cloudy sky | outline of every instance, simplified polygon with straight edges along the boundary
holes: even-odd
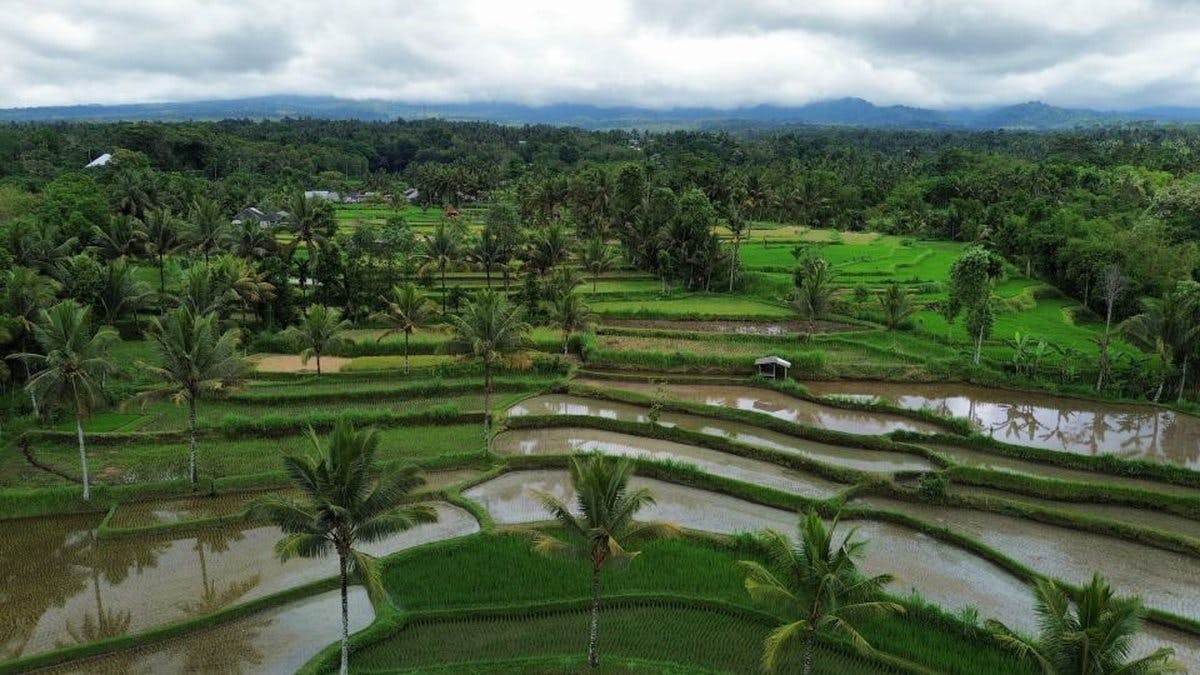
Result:
[[[855,95],[883,104],[954,107],[1041,100],[1056,104],[1119,108],[1169,104],[1200,105],[1200,2],[1180,0],[616,0],[604,2],[477,0],[2,0],[5,20],[0,25],[0,107],[214,99],[288,93],[431,102],[501,101],[534,104],[569,102],[660,107],[687,105],[730,107],[768,103],[785,105]]]

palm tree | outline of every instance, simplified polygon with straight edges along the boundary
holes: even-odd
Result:
[[[249,216],[237,222],[232,228],[225,232],[223,243],[234,255],[247,260],[262,258],[278,247],[275,237],[278,227],[273,224],[259,221]]]
[[[821,258],[813,258],[797,269],[798,280],[796,297],[794,304],[801,315],[807,318],[810,337],[815,331],[815,321],[828,313],[835,290],[833,283],[835,275],[828,262]]]
[[[89,416],[101,394],[101,384],[106,376],[116,370],[108,360],[108,351],[118,339],[116,332],[109,327],[94,328],[91,324],[89,309],[72,300],[65,300],[41,312],[33,330],[34,338],[45,354],[23,353],[11,355],[37,367],[37,373],[26,383],[26,390],[48,405],[71,405],[74,410],[81,465],[84,501],[90,500],[90,484],[83,426],[83,421]]]
[[[592,274],[593,288],[593,294],[597,289],[597,283],[599,275],[612,269],[616,264],[618,257],[614,249],[598,237],[592,237],[579,249],[579,259],[584,268]]]
[[[219,204],[211,199],[199,198],[191,204],[189,237],[194,245],[202,254],[206,263],[213,252],[218,250],[229,229],[230,222],[221,212]]]
[[[139,362],[138,366],[159,381],[159,385],[139,395],[144,402],[169,398],[176,402],[188,404],[189,439],[188,474],[190,483],[195,486],[197,482],[197,466],[196,409],[197,401],[204,396],[224,391],[243,380],[247,367],[244,359],[238,350],[239,335],[236,329],[220,332],[216,313],[199,315],[185,304],[168,312],[162,318],[151,319],[151,333],[161,365],[156,366]]]
[[[570,252],[570,237],[565,227],[561,222],[555,221],[533,233],[530,239],[526,257],[527,264],[541,274],[545,274],[549,270],[567,260]]]
[[[795,640],[803,639],[803,674],[810,675],[816,634],[821,631],[835,631],[847,636],[859,650],[869,650],[870,646],[851,623],[857,617],[878,612],[904,612],[903,608],[895,603],[877,600],[883,588],[892,579],[887,575],[866,578],[857,568],[855,560],[862,557],[867,541],[855,539],[853,529],[838,546],[835,535],[838,517],[827,527],[815,510],[810,512],[799,524],[799,544],[794,546],[784,534],[771,530],[765,531],[761,538],[769,565],[753,561],[742,561],[738,563],[747,573],[745,588],[754,600],[775,610],[786,622],[769,634],[764,644],[763,665],[766,670],[775,671],[783,661]]]
[[[1167,377],[1167,368],[1179,367],[1181,371],[1181,382],[1186,380],[1188,358],[1200,335],[1200,322],[1196,322],[1196,303],[1184,287],[1169,290],[1160,298],[1150,298],[1143,300],[1143,312],[1129,318],[1121,325],[1122,334],[1138,346],[1159,356],[1163,368],[1154,398],[1156,402],[1161,398]]]
[[[323,216],[319,199],[306,197],[303,193],[297,192],[289,199],[287,215],[285,223],[295,238],[295,242],[303,242],[310,259],[315,259],[319,251],[319,247],[325,245],[326,239],[322,232]]]
[[[132,313],[136,320],[139,309],[146,305],[153,294],[148,285],[133,276],[134,268],[123,258],[118,258],[108,262],[96,293],[103,321],[110,324],[119,320]]]
[[[504,295],[490,289],[483,289],[476,294],[474,298],[461,313],[450,317],[454,333],[449,347],[454,350],[467,353],[482,360],[484,365],[484,427],[485,453],[490,452],[489,430],[493,364],[496,360],[517,351],[525,345],[530,327],[524,320],[522,308],[509,303]]]
[[[1021,658],[1032,661],[1048,674],[1097,675],[1112,673],[1136,673],[1146,675],[1186,671],[1171,658],[1174,652],[1169,648],[1160,648],[1149,655],[1133,661],[1127,661],[1133,640],[1140,627],[1144,613],[1140,600],[1133,598],[1117,598],[1106,581],[1097,574],[1088,584],[1077,590],[1063,588],[1052,580],[1040,579],[1035,582],[1035,608],[1040,624],[1038,640],[1030,640],[1018,635],[998,621],[989,620],[986,625],[1001,643],[1015,651]]]
[[[462,249],[461,236],[459,229],[442,220],[435,228],[432,234],[425,235],[423,256],[427,264],[439,270],[441,282],[441,309],[443,316],[446,312],[446,282],[445,278],[447,268],[458,264],[462,256]]]
[[[93,244],[90,248],[103,259],[108,260],[133,256],[144,242],[146,237],[141,221],[131,216],[118,214],[110,217],[106,225],[93,225],[91,233]]]
[[[431,314],[431,305],[414,283],[410,282],[402,287],[392,287],[390,296],[383,298],[387,304],[386,309],[372,316],[375,320],[388,324],[389,328],[377,338],[377,342],[391,335],[398,333],[404,333],[404,373],[409,373],[409,336],[417,329],[427,324]]]
[[[311,451],[304,455],[288,455],[282,458],[288,474],[303,496],[299,501],[282,496],[264,497],[251,505],[248,515],[277,525],[285,535],[276,545],[275,550],[282,562],[297,557],[322,557],[335,552],[339,563],[342,622],[340,673],[348,673],[349,646],[348,587],[351,574],[356,575],[373,599],[382,598],[384,593],[380,571],[373,557],[355,548],[357,544],[377,542],[422,523],[436,522],[436,512],[427,505],[403,505],[412,491],[425,482],[411,465],[385,475],[375,458],[380,438],[375,428],[356,432],[344,419],[335,425],[324,447],[315,433],[309,430]]]
[[[908,293],[895,282],[891,282],[878,297],[881,309],[887,326],[889,330],[894,330],[898,327],[915,312],[915,308]]]
[[[315,356],[317,367],[317,375],[321,375],[321,355],[337,347],[347,344],[351,341],[343,334],[353,325],[347,320],[343,320],[340,310],[319,305],[313,305],[308,309],[299,325],[290,327],[281,333],[285,338],[296,340],[302,348],[301,357],[302,366]]]
[[[179,221],[169,209],[164,207],[150,209],[145,212],[144,222],[149,252],[155,256],[160,278],[160,293],[165,293],[165,257],[171,254],[181,246],[183,242],[180,236]]]
[[[484,270],[487,288],[491,288],[492,283],[491,278],[492,270],[501,267],[507,263],[508,253],[503,241],[492,227],[485,227],[481,233],[479,239],[475,241],[468,254],[469,259]]]
[[[48,306],[55,298],[59,285],[54,279],[40,274],[32,268],[15,265],[0,277],[0,311],[15,319],[16,327],[19,331],[18,348],[23,352],[29,350],[29,337],[33,334],[35,323],[42,308]],[[30,389],[31,402],[35,416],[39,414],[36,394]],[[28,364],[24,364],[26,381],[31,375]]]
[[[536,492],[536,497],[562,528],[564,539],[541,532],[533,534],[535,551],[545,554],[567,555],[589,561],[592,566],[592,596],[588,654],[588,665],[595,669],[598,665],[598,627],[601,597],[601,571],[606,562],[633,558],[639,553],[626,551],[624,546],[659,538],[671,538],[679,535],[680,529],[673,524],[657,522],[635,523],[634,518],[640,510],[655,503],[653,496],[647,488],[631,489],[628,484],[633,472],[633,464],[626,458],[618,459],[596,454],[571,458],[570,478],[575,494],[575,510],[549,493]]]
[[[571,332],[586,330],[591,314],[588,307],[582,303],[578,294],[573,290],[568,292],[558,294],[553,301],[551,312],[552,319],[562,332],[563,340],[563,352],[564,356],[568,354],[568,343]]]

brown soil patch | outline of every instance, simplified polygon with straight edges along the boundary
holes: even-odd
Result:
[[[316,359],[310,359],[306,365],[302,365],[300,357],[296,355],[271,354],[254,356],[251,360],[258,371],[263,372],[290,373],[316,373]],[[339,372],[351,359],[324,355],[321,359],[321,369],[323,373],[330,373]]]

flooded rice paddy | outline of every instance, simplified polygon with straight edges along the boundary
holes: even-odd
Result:
[[[1149,405],[1115,404],[1032,392],[1014,391],[954,383],[922,383],[854,382],[805,382],[814,395],[875,396],[910,409],[929,408],[941,414],[967,418],[983,432],[1004,442],[1087,455],[1111,454],[1128,458],[1151,460],[1200,469],[1200,418]]]
[[[117,508],[108,524],[112,528],[131,528],[178,523],[238,515],[253,499],[266,494],[296,494],[289,491],[243,491],[227,492],[212,496],[199,496],[165,500],[152,500],[124,503]],[[469,480],[480,475],[481,471],[470,469],[462,470],[436,471],[422,473],[427,483],[420,488],[419,492],[432,492]]]
[[[281,535],[277,527],[255,525],[206,528],[183,533],[98,539],[93,532],[99,516],[37,518],[35,527],[22,520],[0,521],[0,622],[0,661],[113,636],[140,632],[166,623],[204,615],[253,599],[336,574],[336,563],[328,559],[295,559],[280,564],[272,548]],[[372,555],[382,555],[429,542],[478,532],[478,523],[465,509],[437,503],[438,523],[426,524],[362,548]]]
[[[1029,496],[993,488],[968,485],[953,485],[951,493],[985,499],[1002,499],[1037,507],[1072,513],[1086,517],[1101,518],[1136,527],[1147,528],[1191,538],[1200,543],[1200,521],[1171,513],[1120,505],[1062,501]]]
[[[824,499],[834,496],[848,487],[771,463],[675,442],[592,429],[549,428],[545,429],[521,429],[501,433],[494,439],[494,450],[501,454],[535,455],[542,454],[566,454],[574,452],[598,452],[602,454],[690,464],[707,473],[817,499]]]
[[[1147,606],[1192,619],[1200,619],[1200,560],[1184,554],[1166,551],[1108,536],[1040,523],[1011,516],[969,509],[908,502],[879,497],[865,497],[851,502],[913,515],[929,523],[942,525],[990,546],[1041,573],[1074,584],[1086,583],[1096,571],[1102,573],[1120,594],[1140,595]]]
[[[292,602],[167,640],[66,664],[40,672],[70,674],[99,673],[106,675],[209,672],[214,673],[259,673],[273,675],[295,672],[325,646],[339,639],[341,631],[340,591],[330,591],[309,598]],[[373,620],[374,612],[365,590],[354,586],[349,593],[350,632],[361,630]]]
[[[825,444],[767,430],[751,425],[678,413],[662,412],[658,424],[726,438],[749,445],[785,453],[798,455],[826,464],[875,473],[893,473],[901,471],[929,471],[935,468],[933,464],[922,458],[904,453],[870,450]],[[530,415],[580,415],[643,423],[649,422],[646,409],[635,405],[561,394],[546,394],[524,400],[510,408],[506,414],[513,416]]]
[[[854,434],[877,435],[899,430],[928,433],[945,431],[934,425],[896,415],[841,409],[804,400],[765,388],[735,385],[716,385],[695,383],[663,385],[649,382],[594,380],[580,378],[576,383],[603,388],[634,391],[651,397],[662,388],[668,398],[694,401],[713,406],[719,406],[764,413],[790,422]]]
[[[1030,595],[1023,583],[1000,568],[969,553],[898,525],[872,521],[847,521],[843,526],[859,528],[860,535],[870,540],[863,569],[872,574],[891,573],[897,578],[889,590],[904,596],[916,588],[925,599],[955,610],[965,604],[977,606],[982,615],[1018,623],[1030,616]],[[665,520],[690,529],[727,534],[771,528],[795,537],[799,515],[792,512],[751,503],[737,498],[655,480],[634,477],[633,485],[650,489],[658,503],[642,512],[646,520]],[[574,497],[566,471],[514,471],[470,489],[464,495],[484,506],[500,524],[520,524],[547,520],[548,515],[534,496],[534,491],[548,492],[567,502]]]
[[[1200,497],[1200,489],[1154,481],[1055,466],[1047,463],[1029,461],[996,453],[951,445],[923,443],[925,447],[931,448],[958,464],[1043,478],[1099,485],[1109,485],[1182,496]]]

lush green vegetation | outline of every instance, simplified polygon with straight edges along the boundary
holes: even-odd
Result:
[[[787,554],[787,540],[655,539],[632,517],[648,496],[607,475],[575,481],[596,511],[575,520],[568,503],[545,501],[565,528],[516,535],[495,532],[490,515],[446,482],[434,494],[474,514],[486,533],[398,554],[384,561],[375,623],[346,642],[357,669],[561,672],[581,667],[596,620],[601,668],[612,672],[748,672],[775,646],[781,670],[803,669],[809,640],[816,672],[1031,672],[1035,667],[1005,651],[1017,638],[904,597],[903,612],[852,612],[864,606],[893,610],[881,579],[861,587],[848,548],[817,527],[837,511],[906,527],[995,564],[1049,596],[1050,581],[1003,550],[914,515],[871,508],[859,497],[984,510],[1196,558],[1200,543],[1183,523],[1200,515],[1199,474],[1190,466],[1107,454],[1074,454],[995,441],[964,420],[857,399],[821,400],[797,384],[750,379],[756,358],[772,353],[791,361],[793,377],[962,381],[1114,399],[1170,402],[1176,412],[1196,409],[1200,311],[1197,187],[1199,134],[1185,128],[990,135],[831,130],[735,135],[602,133],[428,121],[379,124],[295,120],[262,123],[14,126],[0,129],[0,509],[3,517],[108,511],[98,531],[112,536],[113,506],[162,497],[280,488],[318,465],[281,461],[309,445],[308,428],[361,452],[328,451],[323,476],[367,455],[385,472],[408,465],[471,470],[480,481],[514,469],[567,468],[568,450],[498,457],[489,454],[494,422],[509,433],[569,427],[688,445],[842,484],[827,500],[709,473],[679,460],[636,459],[621,470],[776,508],[817,509],[803,531],[813,541]],[[622,378],[768,387],[818,411],[928,423],[946,433],[869,436],[790,422],[767,414],[620,391],[605,384]],[[641,407],[649,418],[680,413],[773,434],[787,446],[824,445],[831,457],[633,419],[501,412],[525,397],[551,391]],[[269,518],[291,533],[323,537],[348,561],[355,524],[316,530],[353,511],[379,516],[361,503],[333,503],[331,488],[315,490],[304,510],[280,507]],[[46,664],[182,632],[248,610],[246,603],[156,632],[110,637],[45,655]],[[881,456],[908,458],[921,472],[874,473],[837,463]],[[115,160],[102,170],[77,171],[78,147],[112,148]],[[1200,623],[1154,607],[1149,617],[1196,642]],[[809,585],[769,582],[812,567],[837,583],[814,595]],[[394,510],[412,497],[397,487],[383,522],[416,526],[427,512]],[[958,461],[954,448],[1025,466],[1026,474]],[[155,534],[230,522],[226,511],[210,521],[151,524]],[[355,193],[355,204],[303,198],[305,188]],[[1116,601],[1125,635],[1143,611],[1135,602]],[[1080,505],[1129,509],[1135,519],[1090,515]],[[316,540],[291,538],[293,553],[319,553]],[[360,444],[338,423],[378,429]],[[973,486],[1012,495],[1014,499],[973,497]],[[337,664],[328,651],[309,664],[317,672]],[[569,548],[587,562],[537,555]],[[1023,643],[1047,653],[1057,637]],[[308,595],[306,586],[261,602]],[[779,565],[793,553],[809,566]],[[582,369],[591,385],[570,383]]]

